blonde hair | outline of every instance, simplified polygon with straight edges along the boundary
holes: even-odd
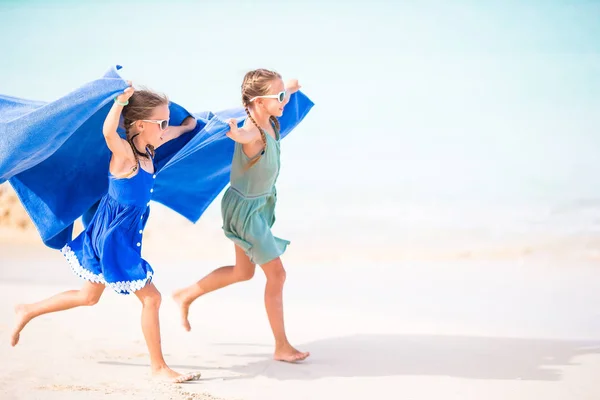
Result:
[[[272,81],[275,79],[281,79],[281,75],[274,71],[263,69],[257,69],[248,72],[245,76],[241,87],[242,89],[242,102],[248,117],[260,132],[264,147],[261,153],[250,161],[246,168],[248,169],[257,163],[266,151],[267,145],[266,133],[258,124],[252,116],[249,110],[250,100],[255,97],[267,95],[270,89]],[[280,128],[279,122],[276,117],[271,116],[270,121],[274,124],[277,131],[279,132]]]

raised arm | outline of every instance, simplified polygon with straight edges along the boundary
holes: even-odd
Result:
[[[103,129],[103,134],[107,145],[110,151],[118,158],[128,158],[129,150],[127,142],[120,137],[117,131],[121,114],[124,106],[128,104],[129,98],[133,95],[134,91],[133,87],[129,86],[121,95],[117,96],[104,122]]]

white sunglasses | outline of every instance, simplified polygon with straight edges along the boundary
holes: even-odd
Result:
[[[159,125],[161,130],[163,130],[163,131],[167,129],[169,124],[169,120],[150,120],[144,119],[140,121],[154,123]],[[135,121],[131,123],[130,126],[134,125],[136,121]]]
[[[277,94],[273,95],[270,95],[256,96],[249,100],[252,102],[256,99],[259,98],[273,98],[278,100],[280,102],[278,103],[283,103],[284,99],[285,99],[286,91],[282,91]]]

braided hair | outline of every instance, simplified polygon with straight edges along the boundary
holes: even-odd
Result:
[[[263,149],[260,154],[252,159],[246,167],[248,169],[257,163],[265,153],[267,148],[267,133],[258,124],[251,114],[249,108],[251,99],[257,96],[267,95],[269,91],[271,84],[274,79],[281,79],[281,75],[276,72],[264,69],[257,69],[246,73],[241,87],[242,91],[242,102],[248,116],[252,123],[256,126],[260,133],[263,144]],[[279,133],[280,125],[278,119],[271,115],[270,120]]]

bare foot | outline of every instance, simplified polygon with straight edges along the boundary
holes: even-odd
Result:
[[[166,366],[155,370],[153,370],[152,374],[154,378],[164,381],[167,381],[173,383],[179,383],[191,381],[200,379],[201,374],[198,372],[193,373],[183,374],[178,373]]]
[[[178,305],[180,309],[181,318],[181,322],[183,326],[186,331],[191,331],[191,326],[188,319],[189,308],[191,303],[186,300],[184,296],[185,289],[181,289],[175,292],[174,292],[172,296],[174,300]]]
[[[311,354],[308,352],[301,352],[297,350],[290,345],[285,346],[280,349],[276,349],[274,356],[274,360],[279,361],[294,363],[296,362],[305,360]]]
[[[19,341],[20,333],[25,326],[31,319],[26,310],[26,305],[20,304],[15,307],[16,320],[15,327],[11,335],[11,346],[15,346]]]

